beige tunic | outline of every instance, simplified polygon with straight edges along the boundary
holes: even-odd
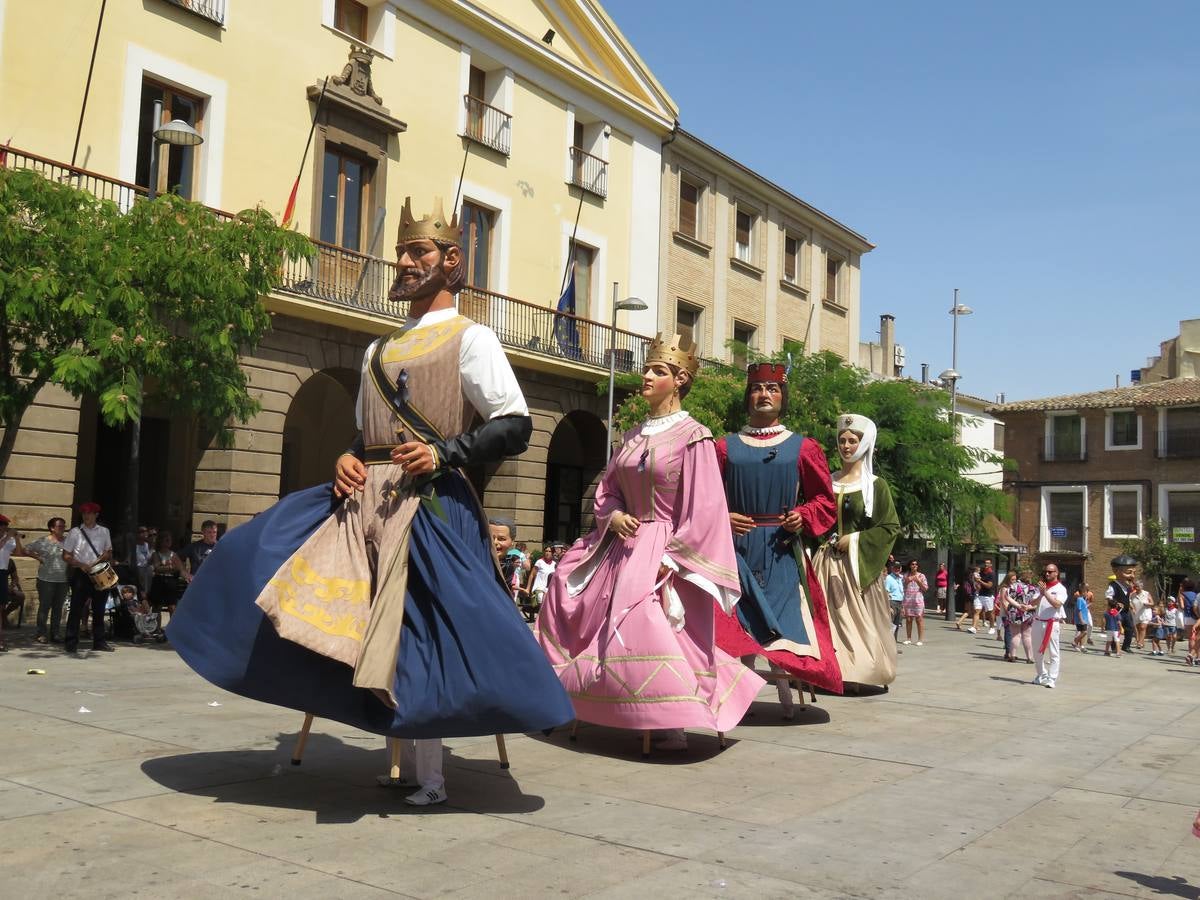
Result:
[[[368,464],[364,491],[346,499],[278,571],[256,601],[282,637],[354,668],[354,685],[373,690],[393,703],[392,687],[399,650],[407,580],[408,546],[412,522],[423,494],[430,491],[389,461]],[[368,351],[380,354],[384,371],[393,385],[403,376],[411,405],[442,438],[467,431],[475,412],[463,395],[459,362],[462,335],[473,322],[462,316],[432,325],[397,332]],[[368,454],[385,455],[394,445],[410,440],[421,440],[410,421],[403,421],[367,375],[361,391],[362,431]]]

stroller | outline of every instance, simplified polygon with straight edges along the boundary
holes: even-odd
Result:
[[[124,584],[119,586],[115,594],[110,594],[109,602],[112,606],[113,633],[116,638],[140,644],[150,640],[160,643],[166,642],[166,636],[162,628],[160,615],[152,610],[149,604],[139,598],[137,586]]]

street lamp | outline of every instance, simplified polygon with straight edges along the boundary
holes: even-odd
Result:
[[[618,300],[618,282],[613,282],[613,306],[610,330],[609,367],[608,404],[606,452],[606,465],[610,459],[612,451],[612,426],[615,384],[615,367],[616,315],[619,310],[632,311],[640,311],[648,309],[648,305],[638,297],[629,297],[623,300]]]
[[[130,422],[130,446],[127,469],[126,500],[125,504],[126,542],[131,564],[136,565],[136,535],[140,470],[140,414]],[[160,144],[182,147],[196,146],[204,142],[204,137],[189,124],[179,119],[174,119],[152,130],[149,183],[147,190],[147,200],[154,200],[158,181]],[[162,101],[157,99],[154,103],[152,123],[160,123],[162,116]],[[142,387],[142,379],[138,377],[139,395]]]
[[[147,195],[148,200],[154,199],[157,187],[159,163],[159,144],[182,147],[196,146],[204,142],[204,137],[192,126],[179,118],[157,126],[152,133],[149,185]],[[160,122],[162,115],[162,100],[155,100],[153,110],[153,122]]]
[[[956,403],[957,395],[957,383],[961,376],[957,369],[958,325],[959,317],[972,314],[973,310],[968,306],[958,302],[958,288],[954,292],[954,305],[948,312],[953,318],[952,341],[952,367],[939,374],[940,381],[950,383],[950,423],[952,427],[953,442],[958,443],[958,432]],[[955,540],[954,517],[954,506],[951,502],[949,513],[949,527],[950,541],[948,550],[947,567],[949,575],[948,582],[952,583],[954,569],[952,563]],[[956,591],[948,590],[946,620],[952,620],[956,613]]]

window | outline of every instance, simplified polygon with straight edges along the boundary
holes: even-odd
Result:
[[[732,354],[733,364],[740,369],[744,369],[747,363],[746,349],[753,349],[756,331],[755,327],[739,322],[734,322],[733,339],[736,345]]]
[[[326,145],[323,162],[319,235],[322,241],[359,252],[364,243],[365,211],[369,202],[368,191],[373,164],[338,147]]]
[[[694,306],[679,299],[677,303],[676,332],[691,343],[688,345],[694,348],[699,347],[700,331],[701,308]]]
[[[1189,549],[1200,549],[1200,484],[1160,484],[1160,515],[1167,528],[1167,537],[1172,543],[1184,545]]]
[[[700,205],[701,189],[695,184],[685,178],[681,178],[679,190],[679,204],[678,231],[688,237],[699,238],[700,232]]]
[[[589,121],[572,112],[572,145],[569,149],[570,170],[567,181],[599,197],[607,197],[607,164],[606,159],[609,133],[608,125],[600,121]]]
[[[203,101],[199,98],[146,79],[142,84],[137,142],[138,148],[135,179],[137,184],[149,187],[151,174],[151,153],[156,150],[158,154],[157,183],[154,187],[156,193],[174,192],[187,199],[192,199],[196,190],[196,173],[199,154],[198,147],[179,147],[166,144],[154,144],[152,132],[161,125],[174,119],[180,119],[202,132]],[[154,121],[154,106],[156,101],[163,103],[160,121]]]
[[[832,303],[840,303],[840,295],[838,282],[843,263],[841,259],[826,253],[826,273],[823,300]]]
[[[340,31],[365,42],[367,38],[367,29],[368,11],[365,5],[355,0],[335,0],[334,21],[334,27]]]
[[[1160,429],[1158,447],[1158,455],[1162,458],[1193,458],[1200,457],[1200,408],[1191,407],[1160,409]]]
[[[1132,450],[1141,448],[1141,424],[1140,417],[1133,409],[1128,410],[1111,410],[1107,412],[1106,450]]]
[[[1068,486],[1064,487],[1043,487],[1041,501],[1041,531],[1040,552],[1059,552],[1082,553],[1087,552],[1086,486]]]
[[[468,87],[468,93],[470,97],[481,100],[486,99],[486,74],[484,70],[474,65],[469,66]]]
[[[784,247],[783,280],[791,284],[796,285],[800,283],[802,262],[801,255],[803,243],[801,239],[790,234],[785,234]]]
[[[576,243],[574,250],[576,316],[589,319],[591,310],[590,300],[592,288],[592,276],[596,253],[595,249]]]
[[[754,218],[753,214],[739,207],[736,211],[735,232],[735,255],[737,259],[747,263],[752,263],[752,241]]]
[[[462,244],[465,258],[466,272],[466,286],[488,291],[491,265],[491,255],[494,242],[494,213],[469,201],[464,201],[461,209]]]
[[[1079,461],[1085,459],[1086,437],[1086,428],[1082,417],[1075,412],[1048,414],[1046,421],[1045,450],[1043,457],[1044,461]]]
[[[1142,488],[1138,485],[1121,486],[1108,484],[1105,488],[1104,535],[1105,539],[1124,538],[1137,538],[1141,536],[1142,526]]]

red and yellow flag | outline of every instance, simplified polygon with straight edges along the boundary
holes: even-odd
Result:
[[[283,214],[282,223],[282,227],[286,229],[291,228],[296,205],[297,194],[300,182],[300,177],[298,176],[293,185]]]

